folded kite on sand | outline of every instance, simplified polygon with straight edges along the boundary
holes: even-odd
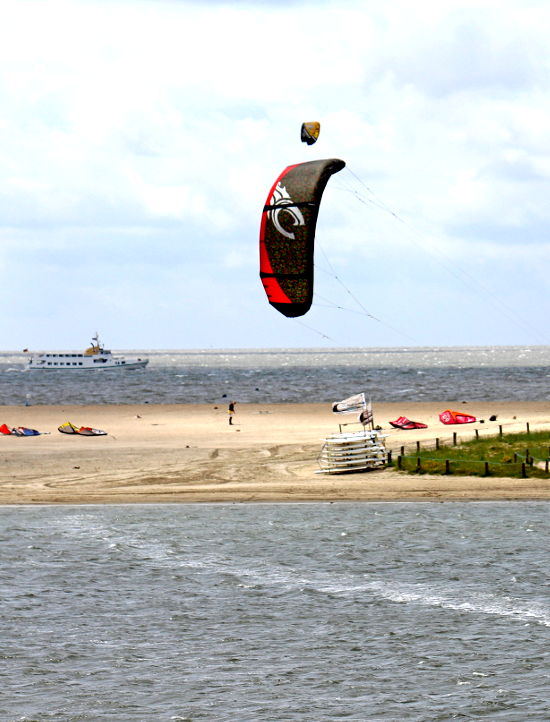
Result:
[[[26,436],[35,436],[40,435],[45,432],[40,432],[36,430],[25,427],[17,427],[9,428],[5,423],[0,426],[0,433],[5,435]]]
[[[87,436],[98,436],[107,435],[107,432],[101,430],[83,426],[79,427],[68,421],[58,426],[58,431],[65,434],[75,434]]]
[[[419,422],[412,421],[401,415],[396,421],[389,421],[390,425],[394,427],[407,430],[412,429],[419,429],[428,428],[426,424]]]
[[[447,425],[454,424],[463,424],[472,423],[476,422],[476,417],[458,412],[450,410],[446,410],[439,414],[439,418],[442,423]]]

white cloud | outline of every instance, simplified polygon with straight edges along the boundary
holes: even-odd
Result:
[[[422,343],[527,343],[526,332],[490,311],[486,322],[474,312],[476,291],[461,284],[461,269],[474,279],[478,268],[490,267],[493,285],[543,327],[548,314],[547,276],[541,270],[547,257],[550,98],[547,32],[550,10],[544,2],[393,2],[207,3],[148,0],[20,0],[0,8],[0,219],[2,284],[12,295],[30,278],[30,302],[13,310],[18,316],[3,344],[21,346],[16,329],[39,334],[48,322],[33,320],[33,299],[44,303],[45,292],[66,283],[83,303],[92,277],[105,298],[116,298],[122,286],[128,299],[144,295],[152,312],[146,323],[138,323],[129,304],[116,303],[112,321],[136,334],[127,344],[145,347],[153,333],[159,346],[170,347],[174,324],[169,298],[180,308],[186,346],[205,345],[207,333],[214,333],[217,345],[268,345],[267,328],[274,345],[315,345],[320,339],[305,328],[278,317],[266,303],[256,272],[259,217],[269,186],[287,164],[320,157],[343,157],[349,167],[330,180],[319,219],[318,238],[333,268],[347,278],[355,293],[392,318],[404,312],[402,297],[444,308],[428,315],[407,307],[407,325],[415,326]],[[347,318],[344,323],[327,310],[313,309],[311,320],[341,333],[340,343],[369,343],[370,332],[378,345],[401,341],[379,323],[363,337],[364,319]],[[322,137],[311,149],[298,142],[301,121],[320,119]],[[346,292],[320,270],[317,284],[320,294]],[[45,317],[62,327],[66,309],[53,302]],[[231,312],[240,322],[224,336]],[[182,287],[195,294],[180,305]]]

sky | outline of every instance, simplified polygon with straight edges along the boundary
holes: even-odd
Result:
[[[0,280],[2,307],[0,349],[83,349],[97,330],[107,346],[117,349],[469,346],[550,344],[550,5],[545,1],[431,1],[327,0],[266,2],[157,0],[6,0],[0,7]],[[316,234],[314,306],[300,319],[288,319],[269,306],[259,278],[258,239],[262,208],[272,183],[287,165],[322,158],[343,158],[347,167],[330,179],[322,200]],[[312,147],[299,142],[302,121],[320,121],[320,138]]]

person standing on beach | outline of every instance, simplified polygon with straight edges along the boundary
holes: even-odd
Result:
[[[235,407],[236,401],[231,401],[229,404],[228,410],[229,418],[229,425],[233,425],[233,416],[235,412]]]

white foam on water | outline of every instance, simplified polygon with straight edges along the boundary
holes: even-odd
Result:
[[[275,587],[280,591],[301,591],[309,589],[326,594],[362,597],[368,595],[377,599],[402,604],[413,604],[471,614],[486,614],[550,627],[550,605],[537,602],[527,602],[521,598],[501,595],[486,591],[466,590],[467,598],[459,596],[455,587],[450,588],[446,583],[420,584],[406,583],[385,579],[358,578],[352,574],[331,573],[308,575],[297,569],[274,566],[268,563],[245,567],[235,564],[224,554],[211,553],[199,554],[196,549],[191,549],[187,555],[185,547],[175,550],[173,544],[159,539],[146,539],[126,534],[119,536],[117,532],[101,524],[90,524],[90,519],[84,514],[75,513],[53,522],[67,534],[102,540],[110,550],[119,546],[126,554],[135,552],[141,559],[145,557],[159,565],[200,570],[234,576],[237,583],[244,588],[261,586]]]
[[[385,580],[364,580],[360,582],[348,575],[324,575],[309,577],[286,570],[264,569],[242,569],[226,567],[224,571],[247,580],[250,585],[259,585],[276,586],[281,590],[287,591],[310,588],[325,594],[356,596],[367,593],[378,599],[404,604],[416,604],[465,613],[494,615],[521,621],[533,622],[550,628],[550,606],[540,603],[527,603],[521,599],[483,591],[472,593],[468,599],[458,598],[454,589],[446,591],[444,586],[439,585],[436,593],[433,586],[418,584],[406,584]]]

